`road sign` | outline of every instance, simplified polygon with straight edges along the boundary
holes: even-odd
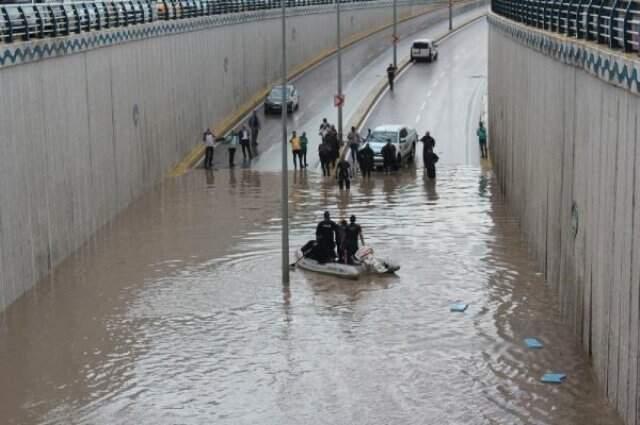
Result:
[[[337,107],[341,107],[344,105],[345,97],[344,95],[335,95],[334,98],[334,106]]]

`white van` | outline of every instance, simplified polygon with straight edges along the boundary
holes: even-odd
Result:
[[[426,60],[430,62],[437,59],[438,55],[437,47],[434,41],[430,39],[418,39],[413,42],[411,49],[410,56],[412,61],[422,60]]]

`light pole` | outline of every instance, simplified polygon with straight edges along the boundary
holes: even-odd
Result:
[[[393,65],[396,70],[397,70],[397,0],[393,0],[393,55]]]
[[[287,87],[286,34],[286,11],[285,0],[280,0],[282,7],[282,105],[281,114],[282,124],[282,180],[281,184],[282,220],[282,278],[283,284],[288,285],[289,281],[289,249],[288,226],[288,173],[287,150],[287,122],[288,100],[287,96],[288,92]]]
[[[342,72],[341,49],[341,23],[340,4],[341,0],[336,0],[337,31],[337,64],[338,68],[337,73],[337,92],[339,98],[342,99]],[[338,120],[337,127],[338,139],[340,143],[342,143],[343,127],[343,102],[340,100],[337,106],[338,110]]]
[[[453,28],[452,23],[452,0],[449,0],[449,31],[452,31]]]

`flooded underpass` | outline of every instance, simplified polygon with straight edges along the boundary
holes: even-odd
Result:
[[[316,170],[291,175],[291,249],[310,240],[325,208],[336,218],[356,214],[368,245],[401,263],[398,275],[346,281],[295,269],[289,287],[282,287],[280,276],[279,174],[243,169],[193,172],[179,179],[169,180],[137,201],[52,274],[0,316],[0,423],[12,424],[476,424],[621,424],[598,393],[588,362],[560,320],[556,299],[529,257],[517,222],[508,211],[488,168],[452,165],[440,168],[437,183],[425,179],[422,170],[409,168],[396,175],[376,175],[368,182],[355,181],[350,193],[340,193],[331,179],[324,179]],[[567,373],[567,380],[559,386],[540,383],[541,374],[552,371]],[[526,350],[522,338],[536,336],[546,344],[542,350]],[[455,300],[470,304],[465,313],[451,313],[448,308]]]

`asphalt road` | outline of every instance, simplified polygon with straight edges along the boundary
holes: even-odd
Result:
[[[482,112],[487,80],[487,20],[480,20],[440,43],[438,60],[432,63],[420,62],[409,67],[398,80],[394,92],[389,92],[381,99],[365,122],[365,129],[387,124],[405,124],[416,129],[421,137],[428,130],[436,141],[435,151],[440,157],[439,164],[457,164],[480,165],[480,154],[476,134],[477,125]],[[422,164],[422,143],[417,146],[418,165]]]
[[[336,92],[337,78],[337,61],[334,54],[316,67],[293,80],[300,94],[300,109],[290,116],[288,122],[289,135],[293,129],[300,134],[305,130],[309,138],[308,159],[311,169],[319,168],[317,149],[320,139],[317,133],[322,118],[326,117],[332,124],[337,122],[337,111],[333,104],[333,96]],[[392,62],[392,49],[389,44],[381,43],[380,39],[388,38],[387,30],[374,35],[344,50],[342,54],[343,74],[343,91],[347,97],[343,111],[343,120],[346,125],[362,100],[385,74],[386,67]],[[243,161],[240,149],[236,152],[236,165],[263,171],[279,171],[281,167],[281,122],[279,114],[265,117],[261,106],[258,111],[262,126],[259,138],[259,156],[252,161]],[[437,37],[447,33],[447,22],[443,21],[398,42],[398,60],[408,56],[411,43],[414,38]],[[486,12],[485,7],[477,9],[454,17],[454,26]],[[214,166],[218,168],[225,168],[227,163],[226,148],[216,150]],[[291,155],[289,155],[289,167],[293,167]]]

